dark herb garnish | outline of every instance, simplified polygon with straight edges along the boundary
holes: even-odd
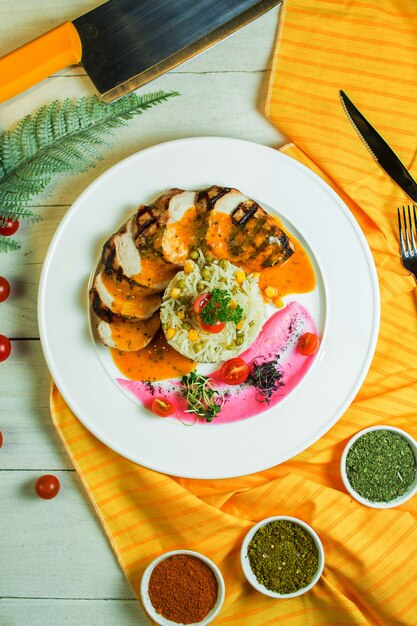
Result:
[[[225,322],[230,321],[237,323],[242,319],[243,313],[242,307],[238,305],[235,309],[230,308],[231,296],[228,291],[215,288],[210,293],[210,299],[200,313],[201,320],[208,325],[214,325],[216,321]]]
[[[196,374],[195,371],[183,376],[181,380],[183,387],[181,392],[188,404],[188,408],[186,412],[193,413],[200,419],[204,419],[207,422],[211,422],[219,414],[224,402],[223,394],[212,387],[210,379],[208,377]]]
[[[279,368],[279,364],[276,358],[270,361],[266,361],[256,362],[256,360],[252,361],[250,377],[247,382],[256,388],[261,396],[260,402],[264,402],[269,403],[274,392],[284,385],[282,378],[283,375]]]
[[[373,502],[388,502],[406,493],[416,477],[416,460],[413,452],[408,442],[401,434],[392,431],[380,429],[363,434],[350,448],[346,460],[346,471],[349,482],[357,493],[366,499]]]

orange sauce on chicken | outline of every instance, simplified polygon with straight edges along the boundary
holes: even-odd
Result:
[[[113,277],[105,272],[102,272],[102,281],[106,289],[115,301],[116,298],[120,302],[127,302],[135,298],[141,298],[148,294],[146,294],[146,290],[142,287],[124,282],[123,286]]]
[[[167,343],[162,330],[160,330],[148,346],[136,352],[124,352],[114,349],[110,350],[114,362],[120,372],[128,378],[134,380],[151,381],[163,380],[171,378],[180,377],[194,370],[195,366],[194,362],[179,353]]]
[[[286,263],[262,270],[259,281],[259,285],[262,292],[268,286],[277,287],[279,298],[289,294],[306,293],[313,290],[316,285],[316,277],[314,269],[310,259],[300,242],[292,234],[288,235],[279,219],[274,217],[278,225],[289,237],[294,246],[294,252]]]
[[[169,280],[174,276],[177,270],[173,269],[173,266],[165,262],[162,258],[155,254],[147,254],[142,256],[141,261],[141,272],[137,275],[132,276],[132,279],[147,287],[153,287],[159,283]]]
[[[316,284],[316,278],[313,266],[308,255],[300,243],[291,235],[290,239],[294,245],[294,253],[285,264],[276,266],[262,270],[259,281],[259,285],[262,292],[268,285],[277,288],[280,297],[290,294],[305,293],[313,290]]]
[[[118,321],[114,320],[111,325],[111,337],[117,345],[127,351],[132,351],[139,350],[149,344],[150,338],[154,336],[160,325],[159,313],[155,312],[151,318],[144,320],[130,321]]]
[[[206,234],[205,234],[207,246],[216,258],[221,259],[227,259],[231,256],[228,247],[229,240],[232,229],[232,222],[230,216],[219,212],[209,214],[209,225]]]
[[[280,297],[290,294],[308,292],[314,289],[316,282],[315,273],[309,257],[299,241],[291,233],[289,237],[294,246],[294,254],[283,264],[261,270],[259,282],[261,292],[268,286],[277,287]],[[206,241],[215,257],[228,259],[230,255],[228,248],[228,239],[232,228],[230,216],[216,212],[215,217],[210,216],[210,226],[206,235]],[[245,265],[243,252],[241,261],[234,261],[249,273],[254,270]],[[256,257],[255,263],[260,265],[269,252],[265,251]],[[281,230],[285,231],[279,220],[274,218]]]
[[[164,241],[164,249],[169,251],[171,260],[176,263],[181,264],[187,260],[190,249],[197,247],[197,242],[198,230],[200,222],[200,217],[194,205],[187,210],[179,221],[167,224],[163,239]]]

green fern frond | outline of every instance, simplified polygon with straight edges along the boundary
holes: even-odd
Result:
[[[0,227],[11,218],[13,221],[18,220],[20,221],[24,219],[33,222],[38,222],[42,220],[41,216],[35,213],[30,209],[26,208],[22,208],[11,206],[3,205],[1,209],[3,214],[0,218]]]
[[[0,252],[6,252],[15,251],[21,248],[21,244],[17,241],[8,237],[2,236],[0,236]]]
[[[24,206],[31,200],[46,189],[54,176],[60,174],[82,172],[94,166],[95,162],[102,159],[102,149],[110,145],[106,136],[112,134],[117,128],[127,125],[130,119],[171,98],[180,95],[176,92],[159,92],[142,95],[130,94],[110,104],[103,103],[95,96],[82,98],[77,101],[66,100],[53,102],[40,108],[33,116],[25,116],[12,130],[0,133],[0,214],[3,219],[22,219],[37,220],[38,216]],[[0,251],[5,250],[5,245],[1,245]],[[15,249],[12,244],[8,249]]]

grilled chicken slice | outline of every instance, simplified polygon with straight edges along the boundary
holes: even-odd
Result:
[[[141,256],[135,244],[133,233],[135,226],[135,220],[133,215],[123,226],[120,230],[116,233],[104,244],[102,252],[102,261],[106,269],[110,272],[126,276],[128,279],[141,273]]]
[[[121,351],[137,351],[147,346],[153,338],[160,326],[160,320],[158,312],[149,319],[141,321],[132,321],[116,318],[110,323],[103,320],[98,323],[97,330],[101,341],[107,346],[111,348],[115,348]]]
[[[160,196],[150,206],[141,205],[138,210],[135,217],[135,222],[134,239],[138,249],[143,250],[150,248],[162,256],[162,237],[168,218],[168,208],[171,198],[183,192],[180,188],[172,188]]]
[[[293,245],[274,218],[254,201],[235,189],[227,189],[227,191],[213,202],[207,216],[207,227],[205,233],[205,244],[203,248],[206,254],[210,254],[216,258],[225,258],[254,272],[258,272],[265,268],[281,264],[288,260],[293,253],[294,249]]]
[[[235,189],[224,187],[212,186],[197,193],[188,191],[183,191],[172,196],[168,203],[166,212],[168,217],[162,239],[162,251],[165,259],[171,263],[181,266],[188,257],[191,250],[201,248],[205,254],[220,258],[225,258],[232,262],[243,266],[250,271],[260,271],[264,268],[283,263],[293,254],[293,245],[274,219],[254,201]]]
[[[93,287],[90,294],[90,298],[92,307],[97,316],[106,321],[110,322],[117,316],[124,318],[135,318],[139,320],[150,318],[159,308],[161,303],[161,296],[157,294],[144,297],[136,297],[132,295],[130,291],[126,292],[122,290],[112,288],[112,282],[110,279],[110,284],[105,273],[101,272],[96,276]]]
[[[172,195],[167,205],[167,219],[162,239],[162,251],[166,260],[179,266],[183,266],[192,249],[205,248],[205,235],[208,223],[207,214],[221,197],[230,191],[230,189],[217,186],[213,186],[200,192],[182,191]]]
[[[106,272],[117,278],[124,283],[129,282],[148,291],[148,294],[161,292],[167,285],[175,274],[176,268],[165,261],[152,246],[140,250],[135,242],[136,228],[136,213],[122,228],[119,232],[113,235],[106,243],[103,248],[102,259]]]
[[[170,262],[178,266],[183,266],[188,257],[191,250],[197,247],[200,226],[206,213],[197,209],[196,203],[197,193],[190,191],[184,191],[173,196],[168,203],[167,212],[168,217],[162,237],[162,251],[165,258]]]

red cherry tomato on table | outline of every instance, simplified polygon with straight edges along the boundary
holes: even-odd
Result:
[[[298,342],[297,347],[299,352],[303,355],[308,356],[312,355],[316,353],[319,347],[320,343],[318,336],[312,333],[306,333],[301,336]]]
[[[0,217],[0,235],[6,236],[10,236],[12,235],[18,230],[19,226],[19,222],[18,220],[12,221],[14,220],[9,219],[5,221]]]
[[[173,405],[163,397],[157,397],[152,400],[151,406],[153,413],[161,417],[167,417],[171,415],[176,411]]]
[[[5,361],[9,356],[11,352],[11,343],[9,339],[5,336],[4,335],[0,335],[0,362]]]
[[[222,365],[220,372],[221,379],[228,385],[237,385],[242,383],[246,381],[249,375],[250,370],[248,365],[240,358],[233,358]]]
[[[6,278],[0,276],[0,303],[3,302],[9,297],[10,293],[10,285]]]
[[[35,486],[35,491],[38,496],[43,499],[51,499],[57,496],[60,490],[60,482],[58,478],[53,475],[43,475],[36,481]]]
[[[0,448],[2,447],[3,443],[3,435],[1,431],[0,432]]]

